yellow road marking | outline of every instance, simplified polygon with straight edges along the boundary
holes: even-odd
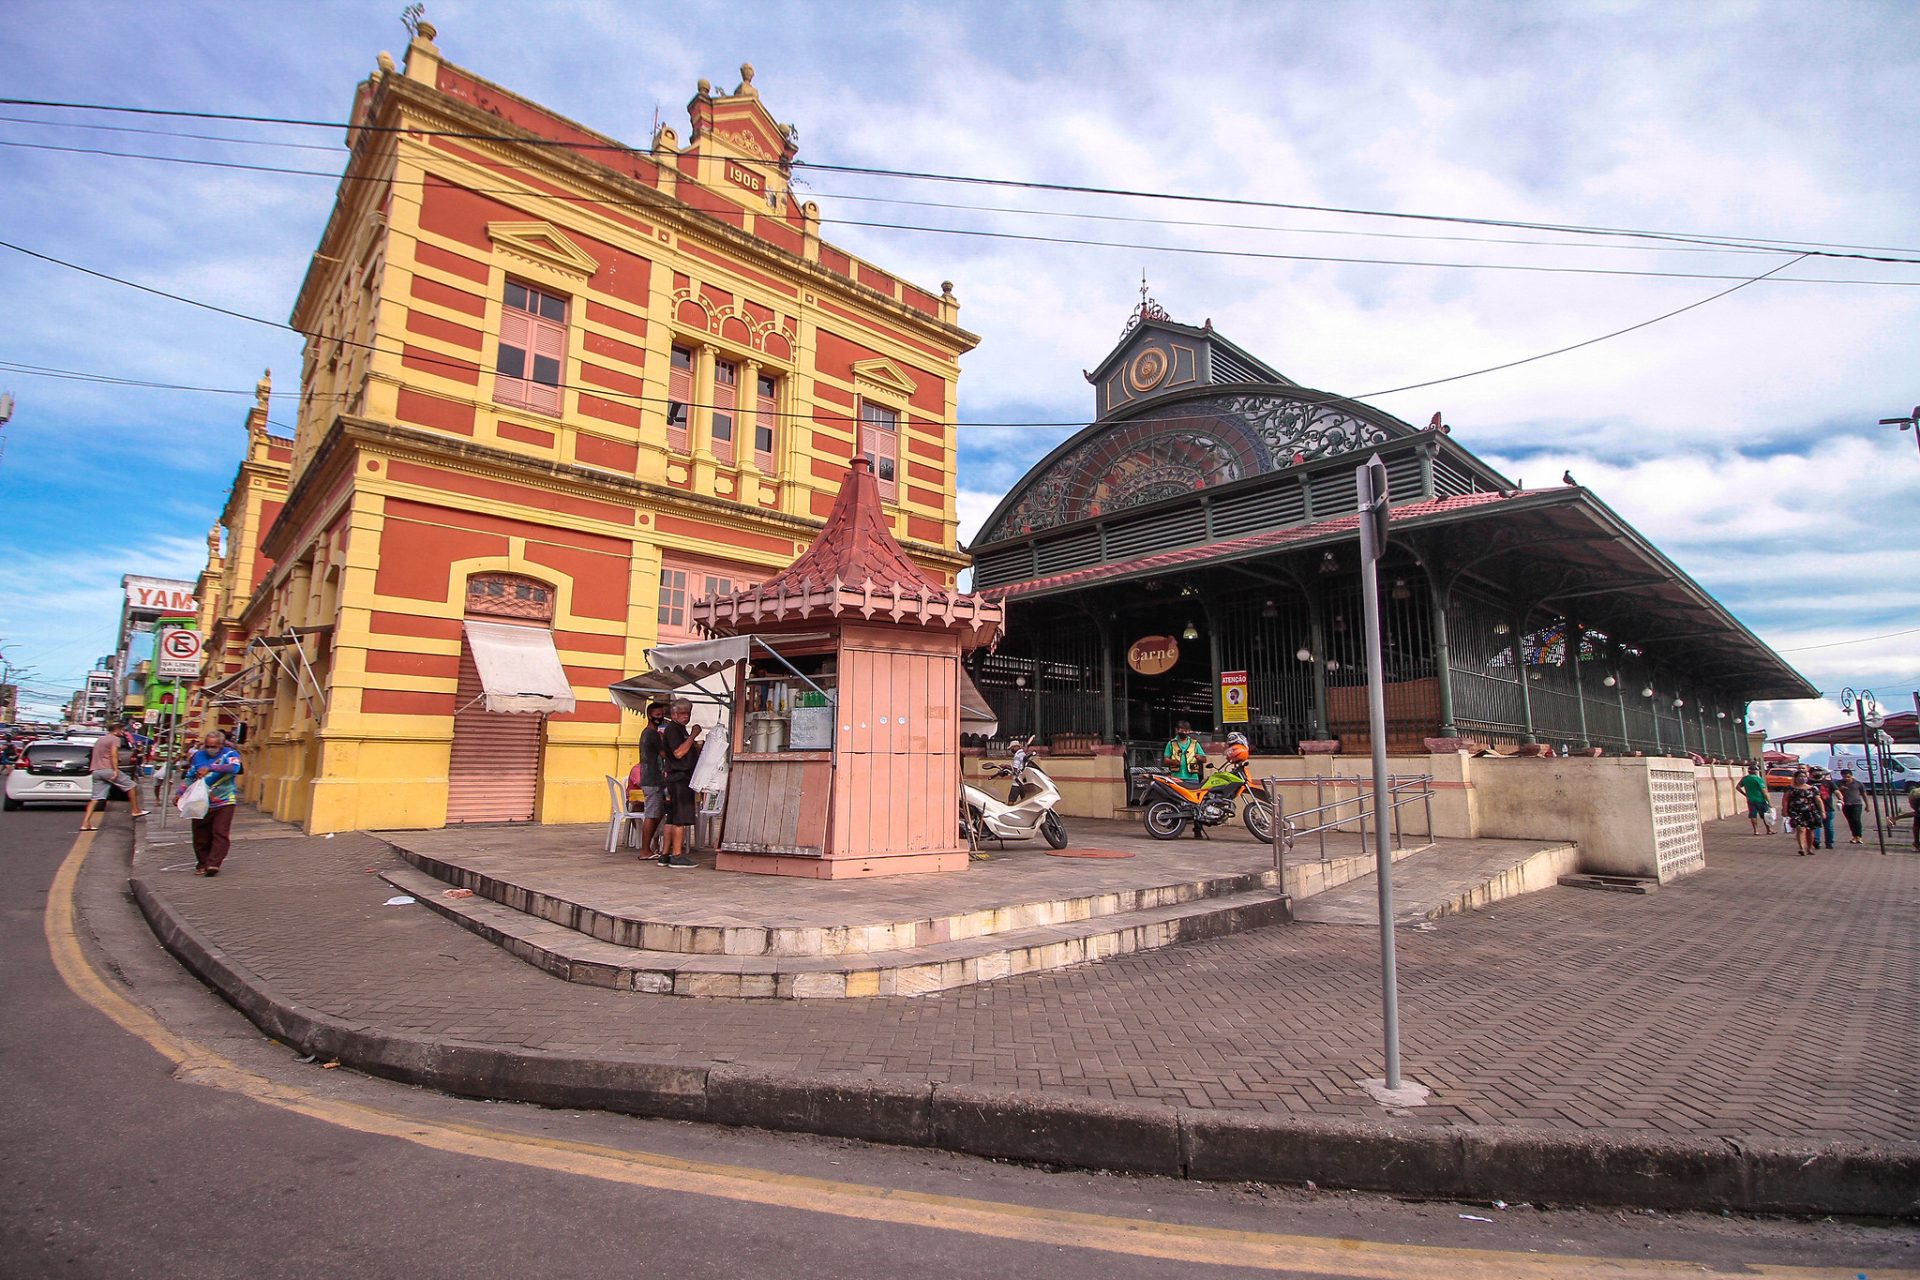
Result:
[[[74,898],[79,872],[95,840],[93,832],[81,833],[58,870],[50,890],[43,925],[54,965],[72,993],[176,1064],[179,1077],[351,1130],[403,1140],[429,1149],[630,1185],[872,1222],[944,1230],[1018,1242],[1072,1247],[1173,1261],[1379,1280],[1454,1280],[1469,1273],[1482,1280],[1621,1280],[1724,1274],[1804,1280],[1835,1275],[1835,1269],[1743,1264],[1728,1272],[1703,1263],[1375,1243],[1361,1240],[1256,1232],[1131,1219],[851,1183],[626,1150],[457,1122],[428,1121],[376,1106],[325,1098],[241,1067],[217,1052],[174,1033],[107,983],[88,960],[77,933]],[[1920,1272],[1875,1270],[1874,1280],[1920,1280]]]

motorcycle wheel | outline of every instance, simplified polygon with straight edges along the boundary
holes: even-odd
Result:
[[[1057,813],[1049,812],[1040,824],[1040,833],[1050,847],[1057,850],[1065,848],[1068,842],[1067,832]]]
[[[1273,835],[1272,824],[1273,812],[1272,807],[1256,799],[1249,801],[1243,812],[1243,822],[1249,832],[1258,840],[1264,843],[1271,843]]]
[[[1168,801],[1161,800],[1149,805],[1144,816],[1144,824],[1149,835],[1157,839],[1166,840],[1178,839],[1186,829],[1187,820],[1178,807]]]

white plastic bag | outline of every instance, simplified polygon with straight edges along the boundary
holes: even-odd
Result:
[[[190,821],[206,817],[209,809],[209,792],[205,779],[195,779],[181,794],[176,801],[176,807],[182,816]]]
[[[1780,814],[1778,808],[1770,807],[1766,810],[1765,817],[1765,821],[1767,825],[1771,826],[1778,825],[1780,818]]]

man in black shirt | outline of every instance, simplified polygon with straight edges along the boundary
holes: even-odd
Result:
[[[686,699],[673,701],[668,721],[660,728],[661,768],[666,786],[667,811],[664,854],[660,860],[662,866],[684,868],[696,865],[684,852],[687,833],[695,821],[696,801],[690,782],[699,756],[701,726],[689,724],[693,705]]]
[[[641,759],[628,776],[629,797],[634,790],[640,791],[643,820],[641,826],[641,860],[661,857],[655,838],[666,811],[665,781],[661,769],[661,728],[667,717],[668,703],[661,701],[648,704],[646,714],[647,724],[640,738]]]

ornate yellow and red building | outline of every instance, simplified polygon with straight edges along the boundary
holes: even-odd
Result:
[[[346,173],[291,317],[307,340],[295,437],[287,443],[250,428],[249,451],[226,514],[227,556],[210,559],[209,620],[220,704],[250,727],[247,793],[268,811],[317,831],[514,820],[583,821],[605,816],[608,776],[631,760],[638,726],[611,703],[606,686],[642,666],[646,646],[693,636],[692,601],[766,579],[811,544],[856,453],[871,457],[893,534],[935,581],[950,585],[966,558],[956,550],[954,418],[959,357],[978,341],[959,327],[951,285],[926,291],[821,240],[819,210],[789,190],[796,134],[765,109],[748,66],[732,94],[699,83],[686,140],[662,126],[646,151],[628,148],[443,60],[424,22],[400,69],[387,57],[355,94]]]

